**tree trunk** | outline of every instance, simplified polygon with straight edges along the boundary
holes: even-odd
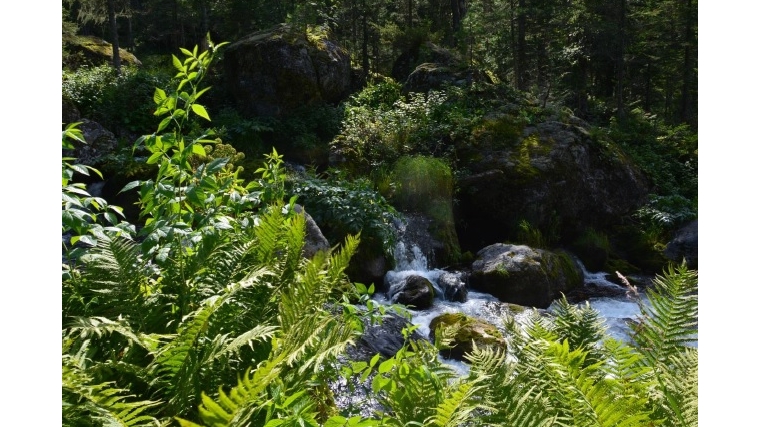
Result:
[[[692,70],[692,43],[693,39],[692,30],[692,0],[686,0],[686,15],[684,33],[684,49],[683,78],[681,96],[680,121],[687,123],[691,123],[691,92]]]
[[[526,7],[525,0],[518,0],[517,27],[517,48],[515,66],[515,70],[517,89],[523,91],[527,90],[527,78],[526,74],[527,70],[526,57]]]
[[[210,29],[208,13],[208,8],[206,0],[201,0],[202,23],[201,28],[202,31],[200,45],[202,51],[208,50],[208,36]]]
[[[115,0],[107,0],[108,16],[111,33],[113,55],[112,53],[113,65],[118,75],[119,73],[120,75],[121,61],[119,49],[118,32],[118,28],[116,19],[115,6]]]
[[[365,78],[369,75],[369,57],[368,50],[369,36],[369,32],[367,20],[367,13],[366,0],[362,2],[362,29],[363,33],[362,46],[362,67]]]
[[[413,25],[413,0],[408,0],[407,3],[407,19],[406,26],[407,24],[407,29],[411,29]]]
[[[625,30],[626,6],[626,0],[620,0],[620,6],[618,18],[618,44],[616,58],[616,98],[617,116],[619,120],[625,117],[625,109],[623,100],[624,80],[624,69],[625,63],[624,58],[626,42],[625,44],[626,33]]]

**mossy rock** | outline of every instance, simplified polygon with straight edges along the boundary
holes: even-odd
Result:
[[[472,273],[470,277],[470,284],[473,289],[492,294],[501,301],[539,308],[546,308],[562,294],[581,286],[583,282],[583,272],[568,253],[561,251],[554,252],[522,245],[515,245],[498,243],[485,247],[478,252],[478,258],[472,265]]]
[[[449,265],[458,262],[461,256],[461,251],[455,225],[453,210],[453,175],[449,166],[443,161],[437,158],[421,156],[403,157],[396,162],[392,174],[392,179],[397,185],[397,189],[393,199],[395,205],[404,212],[421,213],[431,220],[428,231],[437,241],[441,243],[441,247],[435,249],[435,260],[442,265]]]
[[[93,65],[98,65],[111,63],[113,55],[113,49],[112,44],[102,39],[92,36],[63,34],[63,40],[67,50],[71,53],[80,53]],[[138,66],[142,65],[141,61],[133,54],[121,48],[120,47],[119,53],[122,64],[129,65]]]
[[[434,341],[437,328],[453,327],[457,330],[451,344],[451,348],[441,351],[442,355],[447,358],[451,358],[459,360],[464,360],[465,355],[473,350],[473,343],[479,347],[488,346],[492,346],[502,348],[506,348],[506,342],[501,332],[494,326],[486,322],[466,315],[461,313],[445,313],[433,319],[430,324],[430,338]]]

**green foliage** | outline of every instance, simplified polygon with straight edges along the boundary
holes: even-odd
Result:
[[[650,195],[648,202],[636,211],[633,216],[638,222],[638,227],[646,241],[653,247],[662,250],[674,231],[691,221],[697,219],[697,199],[690,200],[680,195],[672,195],[666,196]]]
[[[148,132],[154,125],[153,113],[156,106],[149,102],[156,87],[167,89],[171,76],[160,72],[154,72],[134,67],[123,66],[119,75],[110,64],[93,67],[82,67],[75,71],[63,71],[62,93],[64,98],[73,102],[83,116],[95,121],[118,134],[125,133],[129,135]]]
[[[123,217],[122,208],[114,205],[109,205],[104,199],[90,195],[87,191],[85,184],[73,182],[74,174],[78,173],[87,176],[92,172],[102,177],[100,171],[89,166],[73,163],[76,159],[62,156],[62,234],[71,234],[68,243],[64,243],[64,249],[72,260],[82,255],[82,249],[72,247],[80,242],[89,246],[95,245],[98,238],[105,238],[106,234],[115,235],[124,233],[129,236],[135,232],[134,227],[118,218]],[[67,149],[73,149],[75,143],[86,143],[81,132],[78,128],[79,123],[72,123],[67,125],[62,134],[62,148]]]
[[[541,230],[531,225],[528,221],[523,219],[519,222],[518,240],[522,243],[535,248],[547,248],[548,244]]]
[[[623,121],[612,119],[608,133],[610,138],[621,146],[649,178],[653,185],[653,193],[659,196],[681,196],[692,201],[697,199],[697,175],[698,165],[697,134],[686,125],[671,126],[663,123],[656,115],[648,114],[640,109],[633,109]]]
[[[388,310],[369,299],[375,288],[349,284],[345,272],[359,247],[358,233],[382,246],[392,241],[393,208],[364,179],[350,180],[344,176],[295,178],[288,183],[281,154],[272,149],[253,182],[245,182],[230,165],[233,149],[207,156],[206,145],[222,148],[212,131],[201,131],[191,119],[209,121],[209,113],[197,101],[208,89],[199,85],[219,46],[204,52],[183,50],[183,59],[173,58],[179,76],[174,91],[155,90],[156,113],[162,120],[156,132],[139,140],[151,154],[146,161],[155,166],[156,179],[129,184],[127,189],[139,187],[145,223],[140,244],[129,239],[129,229],[99,225],[109,219],[106,201],[91,197],[82,186],[73,182],[74,174],[92,171],[65,157],[62,161],[63,213],[82,221],[64,223],[64,231],[77,232],[79,255],[65,270],[62,282],[62,412],[64,425],[304,426],[642,426],[696,426],[698,417],[697,274],[683,266],[670,268],[654,282],[628,344],[607,337],[594,310],[560,301],[552,316],[529,315],[523,327],[507,316],[502,327],[507,349],[475,346],[468,354],[470,373],[460,377],[438,357],[445,340],[456,333],[451,329],[438,335],[437,345],[409,339],[410,329],[403,332],[407,343],[394,357],[344,365],[343,373],[369,382],[382,409],[368,418],[338,411],[327,384],[337,378],[346,346],[359,338],[365,315],[373,322]],[[304,260],[305,220],[284,200],[287,193],[296,194],[319,223],[332,224],[344,245]],[[438,185],[418,188],[427,197],[450,195],[450,173],[434,158],[411,158],[403,170],[424,170]],[[82,136],[72,124],[63,131],[63,148],[71,148]],[[461,98],[444,109],[451,114],[469,98]],[[424,141],[422,130],[407,141]],[[367,308],[366,312],[349,302],[356,299]]]
[[[361,233],[363,247],[371,248],[372,252],[391,255],[395,244],[395,232],[393,226],[396,211],[372,186],[369,180],[365,178],[350,180],[336,170],[326,174],[324,179],[312,176],[294,177],[289,181],[291,193],[297,196],[299,201],[319,225],[330,242],[342,241],[347,235]]]
[[[391,175],[395,190],[393,200],[394,205],[407,212],[419,212],[423,213],[433,220],[430,231],[435,238],[442,242],[444,246],[443,255],[439,261],[446,263],[453,263],[459,260],[461,251],[459,244],[454,222],[453,206],[454,200],[454,181],[452,172],[450,167],[444,160],[431,157],[419,156],[406,156],[401,158],[394,164]]]
[[[332,149],[346,161],[348,167],[354,171],[366,173],[375,168],[391,164],[403,155],[426,154],[443,154],[445,148],[439,139],[450,133],[452,124],[442,120],[438,120],[447,97],[444,92],[430,92],[426,94],[411,93],[407,99],[399,99],[393,103],[392,108],[387,108],[384,94],[377,101],[374,87],[370,86],[370,93],[357,95],[347,106],[341,133],[331,143]]]
[[[384,77],[377,81],[369,84],[360,92],[352,96],[349,105],[357,107],[364,107],[384,111],[392,109],[395,103],[402,98],[402,85],[390,78]]]
[[[450,205],[453,195],[453,178],[450,167],[443,161],[435,158],[420,156],[403,157],[394,164],[392,175],[397,184],[394,202],[402,209],[408,211],[427,212],[430,203],[439,200]],[[454,219],[452,218],[439,218],[443,219]]]

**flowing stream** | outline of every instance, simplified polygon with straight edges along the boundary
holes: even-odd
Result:
[[[530,310],[514,311],[509,304],[501,302],[491,294],[469,290],[466,301],[462,302],[451,301],[443,298],[444,290],[439,283],[439,279],[447,270],[428,268],[428,261],[422,250],[413,243],[400,241],[395,249],[396,269],[386,272],[385,281],[391,292],[396,286],[400,286],[409,275],[417,275],[427,278],[434,286],[436,295],[432,307],[421,310],[410,310],[412,316],[411,321],[422,335],[428,336],[430,332],[430,323],[436,317],[444,313],[461,313],[484,320],[502,330],[502,315],[510,313],[518,323],[530,314]],[[616,294],[620,296],[591,297],[587,301],[589,305],[599,312],[606,325],[608,334],[617,339],[628,341],[629,323],[641,313],[638,304],[625,296],[625,288],[608,280],[608,272],[588,272],[583,267],[584,285],[590,289],[592,294]],[[374,298],[378,303],[391,304],[387,293],[377,293]],[[466,372],[466,366],[460,362],[445,360],[461,372]],[[462,272],[447,272],[462,276]],[[553,310],[553,305],[544,311],[550,312]],[[642,292],[643,303],[648,304]]]
[[[402,240],[397,243],[394,253],[397,268],[385,274],[385,283],[390,292],[376,292],[373,298],[376,302],[388,305],[392,303],[387,296],[396,286],[400,286],[408,276],[415,275],[427,278],[434,286],[436,295],[432,307],[422,310],[410,310],[412,323],[421,335],[428,337],[430,332],[430,323],[436,317],[445,313],[462,313],[485,321],[492,324],[503,331],[502,319],[507,314],[512,316],[519,325],[531,314],[531,310],[521,310],[517,307],[500,301],[491,294],[468,290],[466,300],[462,302],[452,301],[443,297],[446,293],[440,283],[442,274],[453,275],[463,279],[464,273],[428,267],[428,259],[416,243]],[[628,323],[640,314],[639,305],[626,297],[624,288],[608,280],[605,272],[590,273],[584,269],[584,286],[588,287],[591,294],[619,294],[615,297],[592,297],[586,301],[599,312],[607,327],[607,333],[617,339],[628,341]],[[362,382],[356,379],[348,380],[341,378],[330,385],[338,407],[367,417],[380,408],[371,391],[371,378]],[[445,359],[439,355],[440,362],[450,365],[461,377],[469,373],[469,364],[453,359]],[[372,349],[364,356],[368,358],[377,351]],[[547,310],[537,309],[541,312],[551,312],[554,307],[550,306]]]

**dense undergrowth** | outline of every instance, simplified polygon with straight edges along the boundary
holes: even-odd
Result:
[[[218,133],[205,127],[212,117],[199,101],[208,89],[201,84],[221,45],[207,51],[187,50],[173,61],[177,76],[172,85],[155,84],[148,99],[154,100],[149,110],[162,121],[135,142],[154,175],[128,184],[123,191],[139,194],[139,225],[123,218],[122,209],[88,193],[76,177],[98,172],[66,157],[62,161],[63,232],[66,236],[62,274],[62,423],[66,426],[116,425],[249,426],[697,426],[697,273],[680,266],[668,268],[647,293],[650,301],[633,327],[630,343],[607,337],[597,312],[561,301],[554,317],[532,316],[525,327],[503,318],[508,335],[507,349],[477,348],[467,356],[472,370],[462,378],[437,357],[455,331],[441,330],[434,343],[408,340],[395,357],[341,364],[339,356],[362,335],[364,315],[382,320],[385,310],[370,300],[366,286],[352,284],[345,273],[362,240],[389,250],[393,208],[374,188],[384,180],[389,199],[405,194],[395,185],[413,186],[392,178],[395,160],[416,164],[431,164],[418,154],[438,157],[455,167],[457,161],[428,141],[465,134],[481,121],[477,98],[455,89],[425,97],[404,98],[392,81],[371,86],[355,97],[348,109],[342,135],[361,141],[354,129],[371,119],[404,135],[391,137],[385,130],[369,134],[376,145],[360,153],[376,173],[369,178],[347,179],[355,171],[295,176],[287,174],[282,156],[276,149],[262,154],[264,160],[244,178],[233,149],[219,149],[230,156],[207,156],[222,143]],[[338,408],[328,384],[342,376],[362,380],[372,377],[372,391],[382,410],[367,418],[355,408]],[[303,203],[340,245],[304,259],[305,219],[292,208],[296,201]],[[665,197],[692,196],[680,186],[678,171],[653,164]],[[451,174],[443,174],[436,186],[419,190],[427,196],[451,197]],[[74,123],[62,132],[64,149],[84,142]],[[531,110],[513,116],[515,127],[543,112]],[[98,83],[78,94],[125,89]],[[652,137],[648,143],[681,147],[681,143]],[[94,95],[89,102],[94,112],[106,98]],[[257,132],[256,123],[239,132]],[[357,310],[356,300],[368,310]]]

